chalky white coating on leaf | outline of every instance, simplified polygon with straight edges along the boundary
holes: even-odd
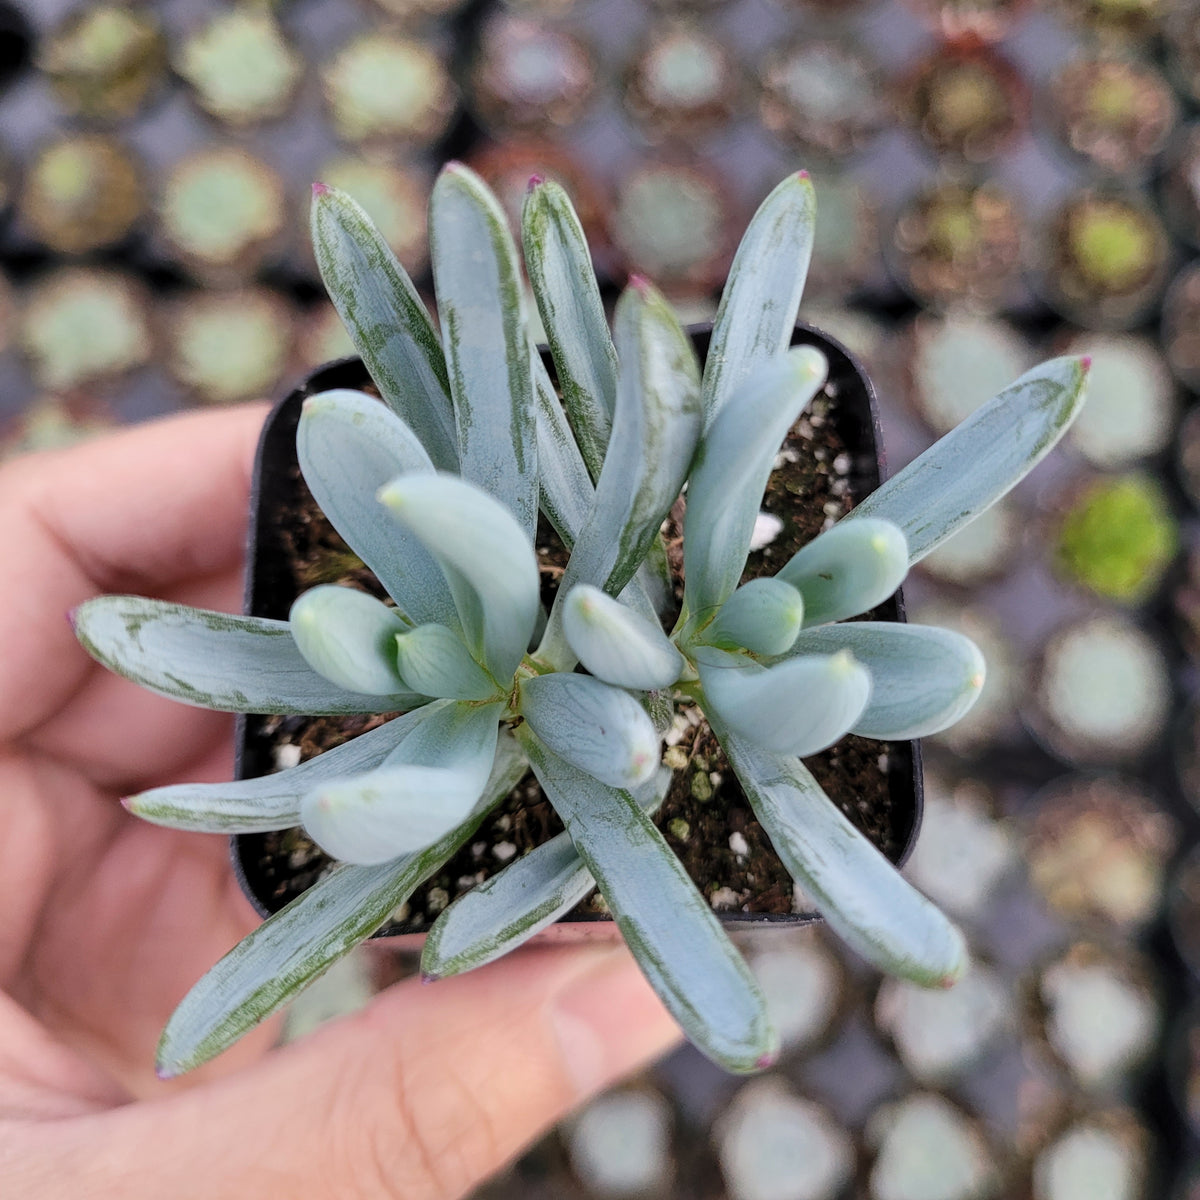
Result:
[[[531,541],[512,513],[489,494],[453,475],[402,476],[381,490],[379,499],[403,525],[413,532],[441,564],[455,601],[468,648],[498,681],[510,679],[525,652],[539,613],[539,582],[537,560]]]
[[[234,615],[132,596],[101,596],[85,602],[73,614],[75,633],[89,654],[108,668],[147,689],[191,705],[228,712],[321,715],[402,710],[424,702],[425,698],[404,690],[384,697],[347,691],[312,670],[299,651],[286,621]]]
[[[591,477],[599,478],[616,406],[617,359],[584,231],[565,191],[552,181],[532,185],[525,199],[522,217],[522,234],[526,267],[552,355],[562,395],[562,402]]]
[[[300,824],[300,797],[324,780],[342,779],[378,767],[397,745],[420,710],[416,710],[332,748],[298,765],[267,775],[232,782],[175,785],[156,788],[125,798],[122,802],[129,812],[153,823],[191,831],[230,834],[288,829]]]
[[[435,560],[416,537],[390,519],[376,498],[376,491],[401,474],[433,473],[432,462],[415,434],[402,420],[369,395],[349,390],[332,390],[310,397],[304,401],[297,433],[297,454],[301,471],[319,507],[345,541],[377,577],[404,614],[417,623],[436,621],[458,628],[458,618],[451,592]]]
[[[810,347],[800,347],[759,367],[726,404],[703,437],[689,480],[684,539],[685,609],[695,619],[705,620],[733,593],[744,567],[759,506],[779,447],[794,422],[824,383],[828,366],[823,354]]]
[[[591,585],[579,584],[573,588],[563,604],[563,628],[568,642],[581,663],[594,676],[618,687],[647,691],[666,688],[678,679],[685,661],[657,624]]]
[[[416,852],[435,842],[466,819],[484,790],[495,755],[501,704],[476,706],[440,700],[419,711],[407,735],[376,771],[350,778],[323,783],[303,796],[300,807],[302,824],[313,840],[334,858],[359,865],[371,865]]]
[[[706,429],[710,427],[724,405],[737,392],[756,369],[787,349],[792,336],[813,247],[816,199],[806,171],[785,178],[763,201],[741,239],[720,301],[704,371],[703,401]]]
[[[768,668],[754,664],[738,667],[699,665],[706,710],[718,713],[725,725],[776,753],[806,756],[820,752],[844,736],[862,716],[871,694],[871,674],[846,650],[832,654],[796,656]]]
[[[471,656],[459,637],[444,626],[427,624],[395,635],[393,643],[399,670],[407,685],[429,695],[460,700],[483,700],[495,697],[498,691],[497,685]]]
[[[423,975],[438,978],[465,972],[493,961],[524,943],[548,925],[572,910],[596,885],[565,831],[530,851],[459,898],[440,915],[426,938],[421,961]],[[668,768],[660,767],[655,776],[632,793],[647,815],[653,816],[664,799],[673,775]]]
[[[819,535],[800,549],[778,573],[776,577],[794,586],[804,596],[804,625],[813,626],[844,620],[870,610],[892,595],[901,584],[908,570],[908,548],[903,533],[888,520],[864,519],[850,523],[840,523]]]
[[[830,800],[797,757],[776,754],[730,730],[714,712],[709,719],[758,818],[789,873],[813,899],[825,920],[851,947],[881,970],[929,986],[950,986],[963,974],[968,962],[965,941],[957,928],[932,904],[921,896]]]
[[[771,656],[783,654],[791,648],[802,626],[804,615],[804,598],[795,588],[779,579],[766,577],[752,580],[738,588],[722,606],[715,621],[705,632],[704,637],[715,645],[746,649],[755,654]]]
[[[531,347],[533,377],[536,391],[536,423],[541,504],[543,511],[568,550],[572,549],[579,534],[591,513],[595,495],[593,484],[552,382],[537,350]]]
[[[843,521],[872,517],[890,520],[902,530],[909,544],[910,563],[916,562],[1014,487],[1054,446],[1077,415],[1085,399],[1088,363],[1085,359],[1067,357],[1050,360],[1024,374],[856,506]]]
[[[521,681],[518,710],[542,742],[557,755],[613,788],[636,788],[650,778],[661,763],[661,749],[658,734],[645,710],[632,695],[586,675],[557,672]]]
[[[666,301],[655,290],[645,285],[623,292],[616,311],[615,339],[622,365],[609,450],[596,489],[595,507],[577,540],[560,587],[568,592],[575,583],[590,583],[613,595],[620,592],[642,564],[688,473],[700,429],[699,370],[691,345]]]
[[[396,612],[372,596],[354,589],[336,586],[320,586],[303,593],[291,607],[288,623],[297,647],[310,666],[330,681],[348,690],[378,696],[419,689],[403,680],[396,666],[395,637],[409,628]]]
[[[500,737],[483,795],[467,819],[426,850],[373,868],[338,864],[292,902],[266,920],[239,943],[195,984],[170,1018],[158,1046],[157,1069],[160,1077],[171,1078],[205,1063],[277,1011],[344,954],[378,930],[415,889],[446,862],[470,839],[487,813],[510,792],[527,770],[527,762],[510,735]]]
[[[763,1000],[753,976],[724,933],[715,914],[630,792],[608,787],[548,750],[525,724],[516,733],[545,792],[559,814],[589,872],[594,876],[626,943],[652,987],[693,1043],[712,1060],[731,1071],[746,1072],[766,1066],[778,1053],[778,1039],[770,1027]]]
[[[312,244],[325,288],[386,404],[415,431],[438,469],[455,470],[459,463],[447,368],[436,330],[410,278],[362,208],[344,193],[324,185],[314,189],[311,212]]]
[[[302,797],[301,822],[313,841],[334,859],[359,865],[373,865],[424,849],[463,821],[478,798],[478,779],[474,772],[438,767],[401,766],[381,769],[352,779],[327,783]]]
[[[431,258],[457,432],[459,471],[464,479],[478,485],[512,511],[531,539],[536,526],[538,499],[537,444],[534,389],[520,268],[507,219],[496,199],[476,174],[458,163],[444,167],[435,184],[430,205],[430,236]]]
[[[826,654],[849,650],[871,674],[872,690],[868,704],[851,731],[865,737],[897,741],[929,736],[954,724],[968,712],[980,695],[986,676],[986,664],[977,646],[966,636],[944,628],[889,622],[852,622],[802,631],[791,651],[793,655]]]

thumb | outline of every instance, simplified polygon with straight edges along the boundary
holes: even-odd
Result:
[[[48,1151],[58,1188],[77,1170],[87,1194],[98,1198],[240,1200],[249,1195],[327,1197],[347,1200],[453,1200],[496,1171],[530,1141],[583,1100],[662,1053],[678,1039],[678,1031],[623,949],[573,947],[526,950],[481,970],[428,985],[410,979],[380,995],[361,1013],[324,1027],[309,1038],[275,1052],[249,1070],[168,1098],[57,1125],[60,1143]],[[35,1136],[53,1138],[53,1126],[42,1126]]]

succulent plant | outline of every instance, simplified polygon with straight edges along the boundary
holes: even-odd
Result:
[[[134,814],[175,828],[230,833],[303,827],[337,861],[312,887],[256,930],[200,980],[169,1021],[159,1049],[159,1072],[171,1076],[211,1058],[372,932],[463,843],[530,766],[567,829],[451,904],[428,934],[422,966],[435,979],[477,966],[510,950],[575,905],[596,884],[647,977],[696,1045],[729,1070],[751,1070],[771,1062],[778,1047],[753,978],[651,818],[667,782],[656,723],[676,700],[701,706],[782,861],[836,930],[880,967],[926,984],[950,984],[966,965],[963,937],[843,816],[800,761],[849,733],[902,740],[941,730],[968,709],[983,682],[983,660],[970,640],[945,630],[847,619],[867,612],[895,590],[909,566],[998,498],[1052,447],[1080,406],[1087,360],[1058,359],[1026,374],[768,577],[739,586],[762,494],[782,439],[825,380],[826,362],[811,346],[788,350],[812,242],[815,198],[805,173],[781,182],[755,215],[731,267],[703,374],[689,340],[661,295],[637,278],[618,300],[611,337],[582,229],[563,191],[534,179],[522,215],[525,262],[558,376],[556,389],[528,335],[518,254],[499,204],[470,170],[450,164],[435,184],[429,218],[441,340],[415,289],[359,207],[335,190],[315,185],[312,233],[324,281],[383,399],[339,390],[307,399],[298,429],[298,460],[319,506],[392,597],[391,605],[348,587],[320,586],[299,597],[286,621],[220,614],[134,597],[100,596],[75,612],[77,636],[99,661],[152,690],[205,708],[262,713],[327,714],[400,711],[403,715],[295,767],[245,782],[155,788],[125,801]],[[660,527],[686,484],[683,614],[668,633],[655,606],[665,592]],[[540,509],[571,553],[548,615],[542,611],[533,536]]]

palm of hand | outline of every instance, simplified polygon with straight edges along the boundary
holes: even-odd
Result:
[[[244,453],[228,459],[217,479],[172,485],[169,494],[139,498],[139,515],[112,510],[130,506],[129,463],[72,473],[68,497],[54,471],[65,456],[46,456],[12,464],[0,478],[0,506],[7,516],[12,592],[0,606],[0,932],[0,989],[13,999],[0,1002],[0,1084],[8,1063],[10,1092],[24,1108],[30,1096],[22,1078],[45,1081],[44,1107],[76,1107],[81,1088],[91,1100],[143,1094],[153,1085],[154,1046],[167,1016],[195,980],[256,923],[229,872],[225,839],[185,835],[148,825],[125,814],[118,799],[133,790],[174,780],[229,778],[231,718],[159,700],[104,672],[77,647],[63,614],[97,590],[144,590],[211,607],[237,609],[248,462]],[[269,1032],[230,1057],[224,1069],[260,1051]],[[204,521],[194,521],[198,487],[204,488]],[[30,1037],[30,1014],[51,1037]],[[261,412],[249,410],[240,425],[261,421]],[[240,426],[233,435],[252,445]]]

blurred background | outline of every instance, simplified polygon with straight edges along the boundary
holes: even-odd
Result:
[[[332,0],[0,1],[0,454],[10,456],[180,409],[280,394],[306,370],[351,349],[320,289],[307,238],[308,183],[319,178],[354,193],[425,287],[425,201],[438,164],[459,157],[484,173],[514,212],[534,171],[564,182],[580,208],[610,298],[632,268],[651,276],[692,320],[710,316],[735,238],[756,204],[785,172],[806,166],[818,187],[818,242],[802,314],[857,352],[875,380],[893,470],[1038,359],[1067,350],[1093,355],[1092,399],[1070,437],[1008,500],[927,560],[905,588],[911,616],[968,631],[991,667],[983,699],[965,722],[928,743],[925,830],[907,873],[968,930],[976,966],[959,988],[936,995],[877,978],[816,928],[755,945],[752,958],[788,1047],[778,1069],[751,1081],[730,1078],[687,1049],[556,1130],[480,1196],[788,1200],[1196,1200],[1200,1195],[1200,852],[1194,852],[1200,796],[1200,406],[1200,3],[1165,0],[523,0]],[[378,981],[364,956],[352,956],[294,1007],[292,1033],[367,996]]]

